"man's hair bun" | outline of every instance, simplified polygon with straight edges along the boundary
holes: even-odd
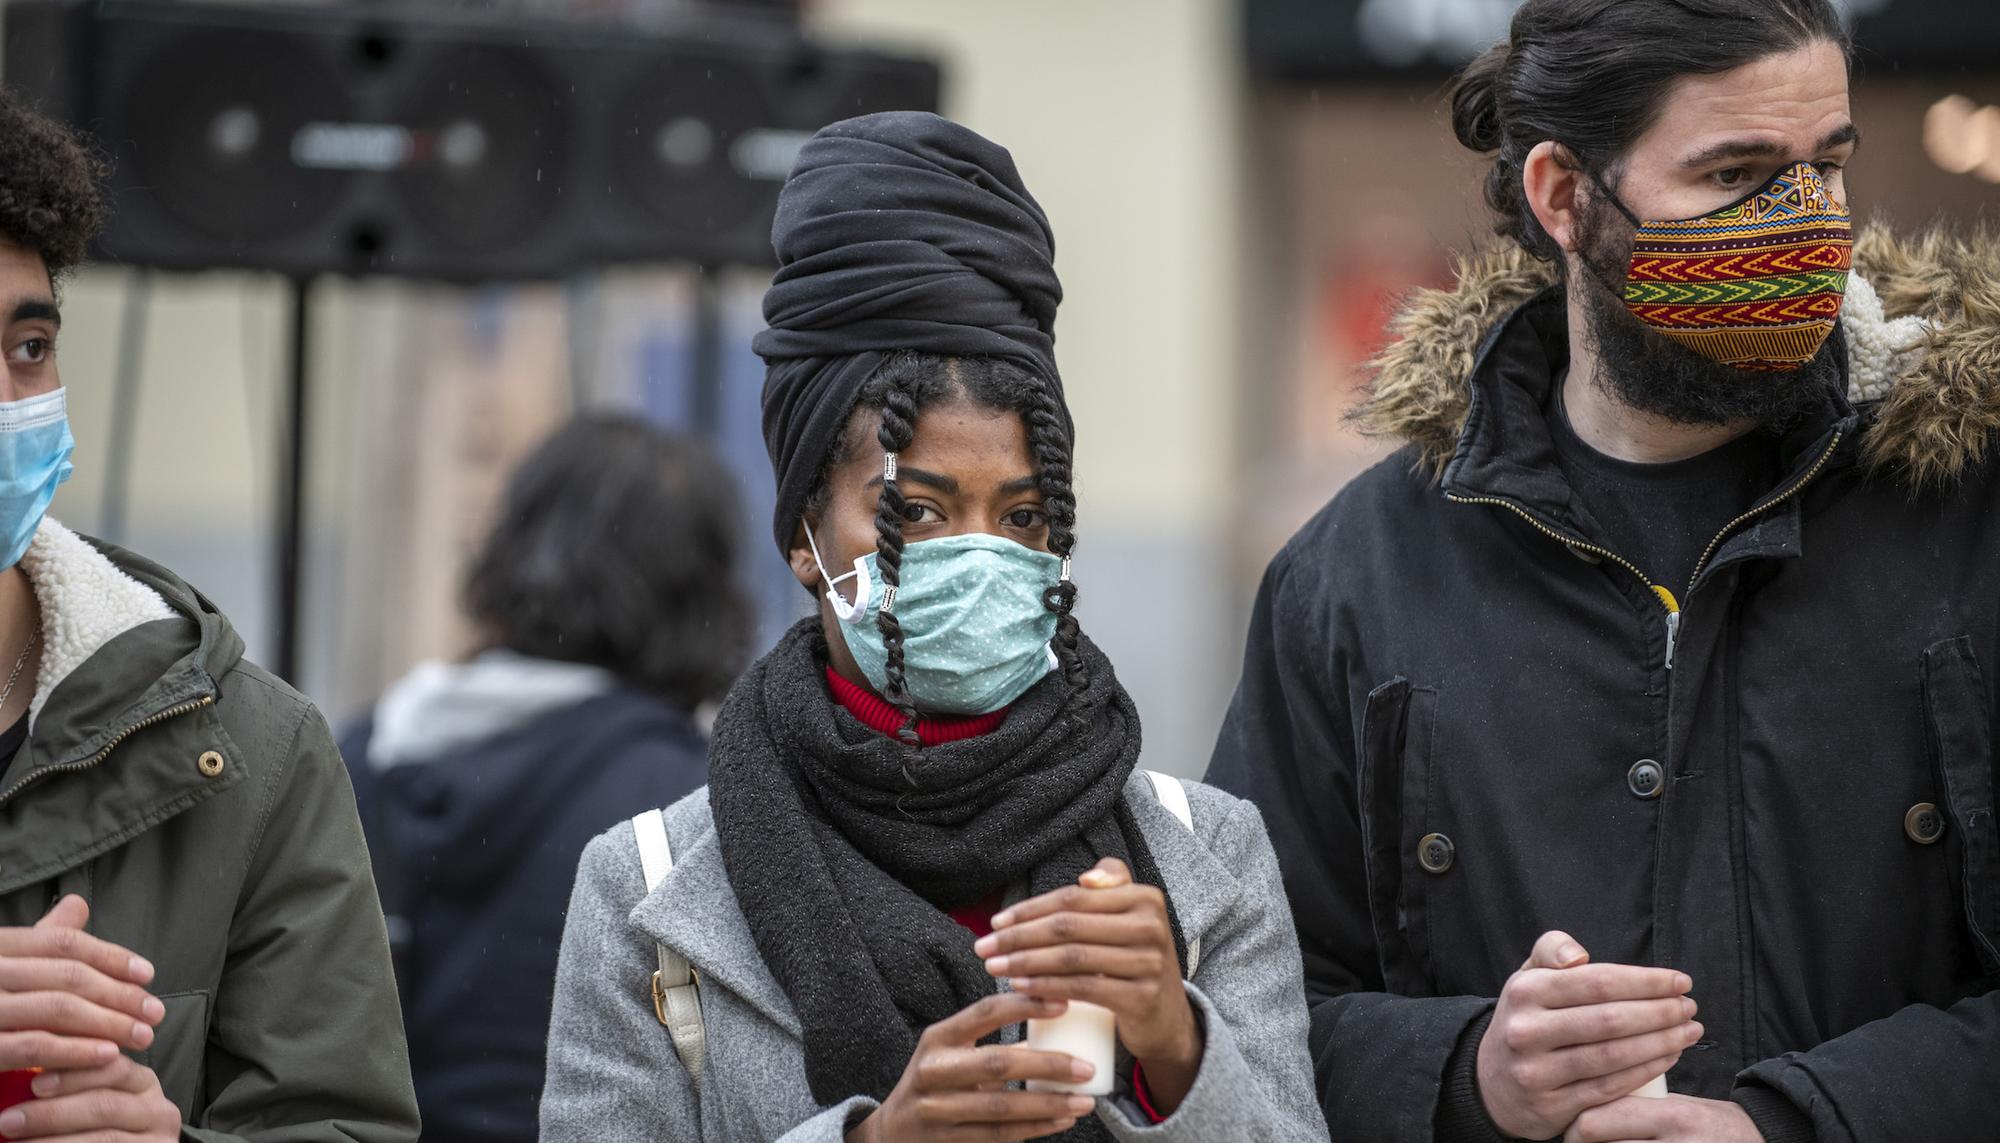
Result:
[[[1488,49],[1464,68],[1455,79],[1450,93],[1453,131],[1462,145],[1481,154],[1499,151],[1503,142],[1503,123],[1500,108],[1500,86],[1510,51],[1507,43],[1499,43]]]

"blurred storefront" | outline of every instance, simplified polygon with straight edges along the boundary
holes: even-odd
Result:
[[[1275,380],[1258,424],[1250,428],[1249,479],[1264,492],[1243,549],[1244,567],[1253,569],[1343,482],[1385,452],[1342,427],[1339,416],[1357,400],[1367,379],[1366,361],[1386,337],[1383,321],[1411,289],[1450,282],[1453,253],[1490,240],[1490,217],[1479,196],[1487,162],[1458,146],[1451,133],[1445,96],[1451,71],[1505,35],[1515,0],[1245,0],[1244,40],[1255,109],[1252,126],[1260,200],[1259,268],[1270,302],[1252,313],[1245,343],[1263,348],[1256,372]],[[1858,217],[1910,228],[1935,219],[2000,222],[2000,106],[2000,57],[2000,5],[1986,0],[1850,0],[1858,46],[1852,109],[1865,142],[1848,180]]]

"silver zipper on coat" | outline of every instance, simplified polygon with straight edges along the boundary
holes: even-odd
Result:
[[[46,767],[27,774],[4,793],[0,793],[0,805],[4,805],[24,789],[50,775],[83,771],[98,765],[120,744],[137,732],[173,718],[213,705],[216,696],[209,694],[158,712],[126,728],[91,757],[77,762]]]
[[[1446,498],[1453,503],[1500,506],[1514,512],[1543,534],[1574,549],[1592,554],[1617,564],[1630,572],[1660,600],[1665,611],[1665,669],[1672,671],[1684,612],[1684,605],[1668,589],[1656,584],[1634,563],[1607,549],[1567,535],[1548,525],[1513,501],[1491,497],[1468,497],[1446,492]],[[1697,583],[1716,551],[1732,531],[1795,496],[1815,479],[1839,447],[1844,434],[1835,432],[1830,443],[1803,477],[1771,499],[1754,507],[1726,524],[1709,543],[1698,560],[1688,585],[1687,594],[1690,599]]]

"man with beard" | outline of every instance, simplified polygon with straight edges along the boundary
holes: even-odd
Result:
[[[1259,803],[1277,845],[1304,952],[1321,1098],[1336,1139],[1398,1140],[1952,1141],[2000,1137],[2000,850],[1994,813],[2000,562],[1994,445],[2000,430],[2000,251],[1991,240],[1852,234],[1844,169],[1855,152],[1843,28],[1829,0],[1526,0],[1506,42],[1471,65],[1452,93],[1458,138],[1495,158],[1486,189],[1510,249],[1468,261],[1456,289],[1414,299],[1358,423],[1409,446],[1350,485],[1273,560],[1258,596],[1243,672],[1208,780]],[[1638,1095],[1664,1074],[1671,1096]]]

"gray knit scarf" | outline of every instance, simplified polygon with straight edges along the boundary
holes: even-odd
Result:
[[[1083,642],[1087,684],[1073,689],[1054,672],[1016,703],[999,729],[986,736],[915,751],[862,725],[830,699],[824,679],[826,645],[816,618],[796,625],[729,693],[716,723],[710,754],[710,798],[726,868],[763,959],[796,1008],[803,1030],[807,1078],[816,1101],[830,1106],[857,1094],[884,1099],[898,1082],[922,1030],[996,990],[966,932],[946,913],[1020,880],[1035,894],[1067,885],[1106,855],[1124,859],[1141,883],[1163,884],[1122,792],[1141,747],[1137,710],[1100,651]],[[1074,1140],[1110,1139],[1093,1117],[1059,1138]],[[1176,918],[1175,949],[1186,954]]]

